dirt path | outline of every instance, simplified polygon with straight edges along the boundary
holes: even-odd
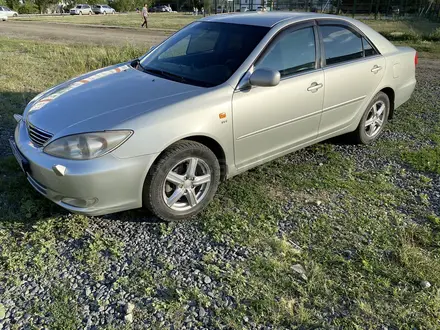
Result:
[[[64,41],[71,42],[116,45],[134,44],[140,46],[147,46],[158,43],[171,34],[171,31],[153,30],[126,28],[117,28],[98,26],[85,26],[70,24],[64,24],[50,23],[9,21],[7,22],[0,22],[0,36],[18,37],[24,39],[39,39],[47,41],[49,40],[57,42]]]

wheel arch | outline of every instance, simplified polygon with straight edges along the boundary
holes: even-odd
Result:
[[[215,155],[219,163],[220,167],[220,172],[221,180],[226,180],[228,172],[228,167],[226,158],[226,154],[221,144],[217,140],[212,137],[205,135],[200,134],[198,135],[192,135],[185,137],[181,138],[170,143],[160,152],[154,160],[147,173],[147,176],[150,172],[150,169],[159,161],[165,151],[171,146],[177,142],[187,140],[197,142],[202,144],[209,148]]]
[[[185,140],[189,140],[197,142],[202,144],[209,148],[215,155],[216,156],[220,166],[220,170],[221,180],[223,180],[226,178],[228,171],[225,152],[223,148],[216,140],[211,137],[210,137],[203,135],[194,135],[196,136],[192,136],[182,139]]]
[[[388,96],[390,103],[390,109],[388,117],[388,119],[392,119],[394,114],[395,102],[395,94],[394,90],[390,87],[387,87],[383,88],[379,91],[384,93]]]

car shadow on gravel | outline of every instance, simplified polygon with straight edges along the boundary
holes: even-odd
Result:
[[[27,180],[13,156],[0,157],[0,224],[6,222],[20,224],[26,227],[31,227],[39,222],[49,218],[61,218],[69,216],[69,212],[46,198],[34,190]],[[110,222],[117,221],[123,223],[141,223],[154,225],[167,224],[167,223],[154,216],[152,213],[145,209],[136,209],[132,210],[89,218],[94,219],[99,219],[103,221]]]
[[[26,106],[38,93],[32,92],[4,92],[0,91],[0,223],[5,222],[12,222],[30,227],[47,218],[55,218],[67,216],[68,212],[42,196],[32,188],[21,171],[13,156],[9,146],[8,140],[13,137],[15,127],[16,123],[13,117],[14,114],[22,114]],[[119,221],[133,223],[141,222],[155,224],[165,223],[146,210],[139,209],[98,217],[104,220],[111,221]]]
[[[38,93],[32,92],[24,92],[20,93],[14,92],[8,92],[0,91],[0,159],[3,157],[8,156],[12,154],[9,147],[8,139],[12,137],[16,123],[13,117],[14,114],[22,114],[26,106]]]
[[[169,223],[154,216],[148,209],[139,208],[139,209],[130,210],[101,216],[102,219],[110,221],[118,221],[130,223],[142,223],[154,225],[163,224],[167,225]]]

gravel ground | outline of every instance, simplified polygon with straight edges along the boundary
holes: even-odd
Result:
[[[148,269],[157,276],[171,276],[179,288],[189,284],[197,287],[212,300],[212,307],[227,306],[234,308],[233,298],[222,293],[225,288],[203,272],[200,259],[207,253],[214,250],[217,254],[216,262],[222,263],[240,261],[249,256],[249,252],[243,248],[227,248],[221,245],[214,245],[206,235],[190,225],[178,225],[167,235],[162,235],[157,231],[157,226],[147,222],[128,222],[120,221],[116,218],[110,219],[94,218],[89,235],[93,235],[93,229],[104,230],[123,242],[125,246],[121,252],[123,257],[116,262],[109,262],[103,271],[105,275],[102,280],[96,281],[87,273],[81,270],[81,265],[75,261],[72,255],[77,247],[87,241],[88,237],[82,237],[80,241],[74,240],[60,242],[57,248],[60,257],[59,268],[51,272],[52,279],[45,274],[40,277],[31,277],[24,274],[20,279],[23,283],[19,286],[8,287],[0,291],[1,295],[8,298],[3,301],[6,311],[5,319],[0,321],[0,328],[9,329],[13,324],[21,327],[33,321],[35,324],[44,326],[48,321],[43,317],[31,318],[30,315],[22,312],[30,309],[37,300],[50,302],[51,283],[65,280],[73,290],[78,302],[81,306],[82,324],[87,328],[93,328],[92,325],[124,325],[125,320],[127,304],[132,303],[139,308],[148,307],[153,301],[141,299],[136,293],[119,288],[115,289],[114,284],[117,278],[126,277],[136,277],[139,270]],[[212,328],[210,321],[210,311],[189,302],[182,329],[194,327],[195,321],[203,322],[206,328]],[[165,320],[163,314],[157,312],[149,317],[146,324],[135,324],[149,328],[154,324],[160,324],[167,329],[171,327],[170,320]],[[168,293],[165,289],[157,294],[157,300],[163,299]],[[170,271],[170,264],[174,269]],[[98,301],[103,301],[99,306]]]
[[[256,253],[238,245],[232,246],[216,243],[196,226],[190,223],[168,225],[157,223],[155,219],[141,212],[133,211],[127,218],[127,214],[119,214],[91,219],[88,234],[76,240],[72,239],[55,243],[59,261],[56,268],[49,272],[33,276],[22,273],[20,285],[4,287],[0,284],[0,296],[5,312],[4,318],[0,320],[0,329],[25,328],[31,323],[43,328],[48,326],[48,315],[39,315],[29,312],[38,301],[51,304],[51,291],[53,283],[63,281],[73,290],[75,298],[80,307],[81,327],[87,329],[96,329],[104,325],[121,326],[130,322],[133,315],[135,328],[149,328],[160,325],[165,328],[176,327],[158,310],[143,318],[143,325],[136,319],[136,309],[143,309],[171,294],[164,288],[149,300],[144,299],[136,290],[114,285],[118,278],[136,278],[141,270],[148,269],[156,278],[169,277],[175,282],[177,287],[194,286],[210,301],[210,308],[201,307],[190,301],[185,306],[180,329],[211,329],[221,326],[213,323],[211,318],[216,308],[234,309],[237,303],[225,283],[220,283],[206,273],[203,264],[203,257],[213,252],[216,263],[233,265],[251,256]],[[354,161],[357,168],[364,170],[382,169],[388,165],[394,174],[393,183],[417,197],[422,191],[409,184],[418,181],[420,174],[407,170],[405,176],[396,174],[407,168],[402,164],[390,159],[378,157],[375,146],[335,145],[335,151]],[[124,244],[118,259],[107,258],[103,272],[103,278],[97,279],[82,270],[82,266],[72,257],[78,246],[82,246],[99,231]],[[440,81],[440,62],[421,59],[417,72],[418,84],[416,98],[423,96],[424,102],[432,102],[432,106],[439,107]],[[350,196],[336,194],[329,197],[332,202],[320,204],[304,204],[301,216],[312,219],[323,212],[330,215],[339,210],[336,198],[350,198]],[[325,166],[326,157],[307,149],[285,157],[286,161],[296,164],[307,162]],[[440,175],[430,174],[432,180],[432,187],[423,191],[429,198],[434,212],[440,214]],[[6,138],[12,134],[12,126],[0,132],[0,156],[9,156],[9,151],[3,147],[7,144]],[[413,141],[411,134],[397,134],[387,131],[381,138],[390,141]],[[287,218],[279,221],[280,235],[296,230],[291,221]],[[257,325],[246,317],[243,321],[249,328],[270,329],[269,326]],[[438,118],[423,118],[434,123],[438,122]],[[409,206],[401,207],[411,217]],[[288,209],[295,200],[287,201],[285,208]],[[431,141],[422,141],[419,146],[429,145]],[[134,314],[131,313],[132,303],[135,307]],[[394,120],[399,120],[398,110]]]

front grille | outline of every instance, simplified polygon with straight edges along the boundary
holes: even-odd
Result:
[[[30,138],[34,145],[41,147],[49,140],[52,138],[53,134],[49,133],[34,126],[29,123],[28,126],[28,133]]]

